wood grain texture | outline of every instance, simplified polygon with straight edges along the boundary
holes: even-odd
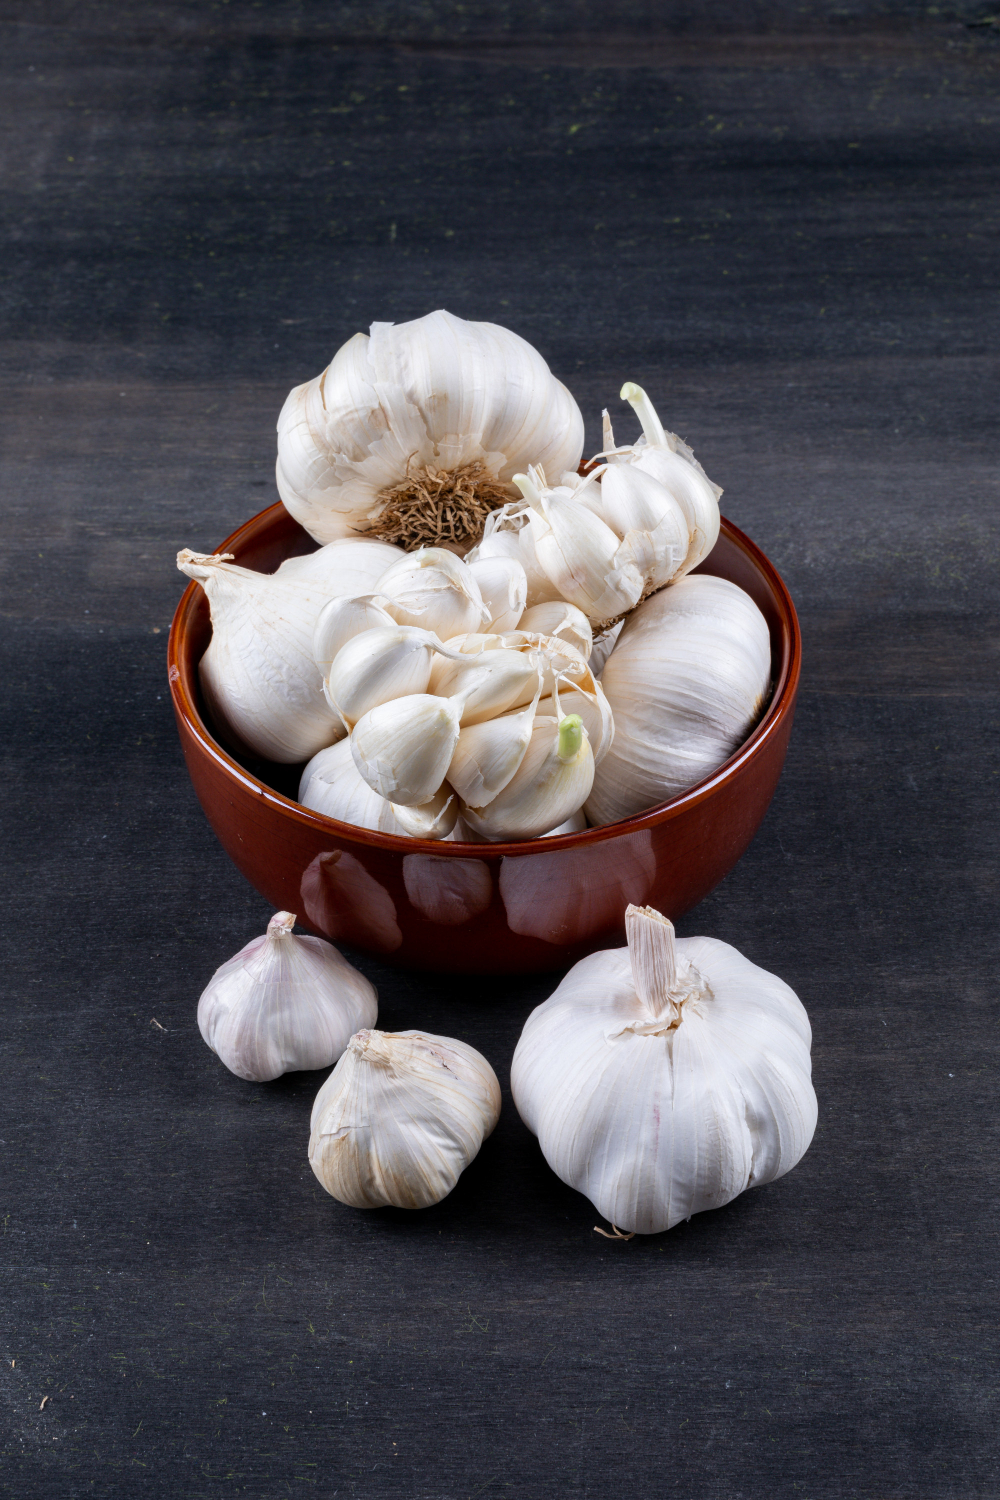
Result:
[[[1000,33],[983,4],[866,3],[637,4],[286,4],[8,0],[0,17],[2,224],[0,228],[0,624],[5,905],[2,1156],[3,1298],[1,1496],[313,1495],[364,1500],[669,1496],[698,1500],[991,1500],[997,1491],[997,916],[1000,764],[1000,510],[996,394]],[[726,491],[724,509],[782,569],[802,617],[806,664],[790,753],[774,802],[747,856],[681,927],[725,939],[794,985],[812,1017],[820,1129],[792,1175],[661,1236],[612,1245],[593,1234],[594,1210],[552,1178],[506,1095],[500,1125],[450,1198],[426,1214],[356,1214],[327,1198],[307,1167],[308,1116],[319,1075],[254,1088],[228,1075],[197,1034],[196,998],[215,967],[263,928],[269,913],[217,847],[186,780],[163,679],[166,629],[184,583],[172,564],[178,547],[210,548],[273,497],[274,424],[283,395],[372,319],[404,320],[436,307],[504,322],[535,342],[584,407],[591,446],[624,378],[638,379]],[[485,1052],[504,1084],[522,1021],[553,983],[400,975],[357,957],[380,991],[381,1024],[456,1034]]]

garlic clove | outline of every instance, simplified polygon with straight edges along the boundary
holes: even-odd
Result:
[[[581,717],[567,714],[556,723],[550,719],[536,719],[528,745],[513,776],[490,802],[478,808],[463,802],[462,816],[468,826],[491,841],[518,840],[541,836],[579,810],[587,799],[594,776],[594,758]]]
[[[516,650],[494,649],[474,654],[464,653],[456,659],[439,656],[432,666],[428,687],[430,692],[446,697],[468,691],[460,722],[464,727],[495,717],[533,694],[538,682],[538,668],[528,654]]]
[[[523,565],[513,557],[496,556],[492,557],[478,557],[472,562],[466,560],[480,590],[489,617],[487,627],[488,631],[502,631],[516,628],[527,603],[528,581]]]
[[[463,1042],[417,1031],[395,1033],[364,1029],[353,1036],[339,1063],[318,1093],[311,1116],[309,1163],[325,1190],[342,1202],[357,1208],[395,1207],[416,1209],[430,1206],[446,1197],[499,1119],[501,1096],[497,1077],[484,1057]]]
[[[600,486],[600,514],[623,540],[615,556],[616,567],[632,565],[644,580],[644,591],[652,591],[669,583],[678,573],[687,556],[690,540],[687,522],[683,509],[666,488],[650,475],[629,464],[607,468]]]
[[[535,700],[520,712],[512,713],[463,728],[459,734],[447,774],[449,783],[465,804],[479,808],[486,806],[508,785],[519,767],[532,738],[538,691],[537,686]]]
[[[480,629],[489,622],[489,612],[484,602],[473,572],[460,558],[444,548],[426,547],[405,555],[380,577],[377,587],[380,603],[398,624],[414,626],[431,631],[443,640],[463,632]]]
[[[314,658],[324,678],[328,678],[332,663],[344,645],[370,629],[381,628],[395,628],[396,622],[377,602],[374,595],[332,597],[323,607],[317,621],[312,644]]]
[[[808,1053],[812,1033],[799,999],[778,977],[755,966],[728,945],[706,937],[676,941],[672,925],[655,910],[631,906],[626,913],[628,948],[592,954],[572,968],[553,995],[529,1017],[514,1055],[510,1079],[515,1105],[558,1177],[587,1196],[610,1221],[628,1232],[657,1233],[701,1211],[722,1206],[747,1188],[771,1181],[793,1168],[809,1146],[818,1116]]]
[[[443,783],[429,801],[418,806],[409,806],[393,803],[392,808],[397,823],[412,837],[433,840],[443,840],[448,838],[455,828],[459,811],[458,799],[447,783]]]
[[[620,565],[616,558],[622,541],[601,518],[579,502],[575,492],[564,488],[544,489],[534,485],[529,476],[516,476],[532,506],[528,521],[539,562],[561,596],[577,606],[593,622],[602,625],[631,609],[638,601],[645,585],[642,576],[631,564]]]
[[[346,726],[351,729],[362,716],[376,706],[408,694],[423,693],[428,685],[434,654],[441,644],[428,632],[408,626],[372,628],[348,641],[336,655],[324,684],[326,699],[337,711]]]
[[[393,805],[370,787],[357,770],[349,739],[344,740],[320,752],[307,763],[300,780],[297,800],[305,807],[339,822],[399,836],[411,836],[400,820]]]
[[[221,737],[238,749],[282,764],[303,761],[341,736],[340,722],[324,699],[321,675],[312,654],[312,637],[327,594],[311,583],[259,573],[234,565],[228,556],[198,554],[184,548],[177,556],[178,569],[201,584],[209,601],[213,634],[199,665],[199,676],[208,709]]]
[[[521,631],[538,634],[558,640],[564,640],[578,651],[584,660],[589,660],[594,643],[591,623],[583,611],[567,601],[560,599],[537,605],[524,611],[518,627]]]
[[[387,889],[369,873],[355,856],[344,850],[332,849],[319,853],[303,873],[300,890],[303,907],[311,924],[331,938],[364,945],[385,953],[394,952],[402,944],[402,934],[396,919],[396,907]]]
[[[434,797],[445,778],[459,737],[462,702],[459,698],[444,698],[429,694],[412,694],[378,705],[360,718],[353,729],[350,742],[357,771],[374,791],[395,804],[417,807]]]
[[[253,940],[217,970],[199,1000],[198,1023],[204,1040],[236,1076],[251,1081],[269,1081],[289,1071],[325,1068],[335,1062],[358,1027],[373,1025],[377,1017],[377,996],[373,986],[330,945],[320,938],[293,935],[294,913],[280,912],[271,918],[265,936]]]
[[[476,859],[459,859],[447,856],[412,854],[404,857],[403,866],[404,885],[411,903],[428,921],[445,926],[461,925],[488,909],[492,899],[493,884],[489,866],[483,861]]]
[[[515,562],[523,569],[526,579],[526,606],[530,608],[543,602],[559,598],[559,591],[542,566],[536,553],[534,539],[524,504],[519,502],[502,507],[487,519],[483,540],[465,559],[472,565],[476,562],[508,559]]]

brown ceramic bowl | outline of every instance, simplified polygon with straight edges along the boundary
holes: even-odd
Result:
[[[235,864],[272,906],[296,912],[301,924],[316,933],[366,949],[398,965],[470,973],[530,972],[565,967],[589,952],[621,942],[627,903],[648,904],[675,919],[699,901],[731,870],[751,842],[773,795],[786,754],[800,673],[801,639],[794,605],[779,575],[759,548],[724,518],[719,541],[699,571],[729,579],[750,594],[768,621],[772,646],[774,692],[766,712],[744,745],[713,774],[677,797],[622,822],[565,836],[507,844],[445,844],[376,833],[321,816],[294,801],[301,768],[238,760],[214,738],[201,699],[197,666],[211,635],[209,608],[203,589],[192,582],[179,602],[169,640],[169,679],[179,732],[191,779],[208,820]],[[220,548],[251,569],[273,572],[285,558],[314,550],[316,545],[279,502],[240,527]]]

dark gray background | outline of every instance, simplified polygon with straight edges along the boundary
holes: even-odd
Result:
[[[3,0],[2,16],[2,603],[5,892],[0,1380],[5,1416],[0,1495],[55,1496],[580,1497],[673,1496],[689,1500],[995,1500],[998,1470],[997,1204],[998,462],[996,379],[1000,22],[985,3],[512,4]],[[213,969],[263,927],[270,912],[218,849],[188,785],[168,708],[164,659],[181,545],[207,550],[274,496],[274,423],[284,395],[372,319],[402,321],[438,307],[507,324],[536,344],[585,409],[590,447],[623,379],[638,379],[726,491],[722,509],[776,560],[802,612],[806,670],[786,773],[759,837],[737,870],[681,927],[726,939],[795,986],[812,1017],[820,1123],[811,1151],[788,1178],[662,1235],[613,1245],[593,1233],[596,1211],[551,1176],[512,1106],[451,1197],[425,1214],[351,1212],[321,1191],[305,1159],[315,1074],[252,1087],[229,1075],[199,1039],[194,1007]],[[504,1083],[523,1019],[555,982],[415,977],[353,954],[381,989],[381,1024],[458,1034],[485,1052]]]

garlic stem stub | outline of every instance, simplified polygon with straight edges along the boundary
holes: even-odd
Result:
[[[651,908],[629,907],[626,913],[627,948],[594,953],[572,967],[553,995],[529,1016],[512,1062],[511,1084],[515,1105],[559,1179],[585,1194],[613,1225],[635,1233],[660,1233],[695,1213],[723,1206],[747,1188],[775,1180],[795,1166],[810,1145],[818,1115],[810,1062],[811,1031],[806,1013],[794,992],[782,980],[753,964],[727,944],[705,937],[676,940],[672,923]]]
[[[496,324],[466,321],[442,310],[404,324],[373,323],[369,335],[358,333],[343,346],[320,376],[292,390],[278,418],[277,486],[288,511],[320,542],[355,536],[377,537],[410,551],[425,544],[466,551],[481,537],[488,514],[514,496],[511,476],[530,462],[547,464],[553,473],[578,468],[583,446],[583,419],[575,401],[531,344]]]
[[[377,1017],[377,995],[373,986],[324,939],[293,934],[295,914],[280,911],[269,922],[266,934],[249,943],[215,972],[198,1003],[198,1023],[204,1040],[236,1076],[249,1081],[270,1081],[289,1071],[326,1068],[336,1061],[359,1026],[373,1026]]]
[[[414,1030],[392,1033],[362,1028],[351,1040],[336,1068],[319,1091],[312,1111],[308,1161],[322,1186],[337,1200],[356,1208],[394,1207],[412,1209],[428,1207],[445,1198],[498,1122],[501,1104],[500,1084],[485,1057],[463,1042]]]

